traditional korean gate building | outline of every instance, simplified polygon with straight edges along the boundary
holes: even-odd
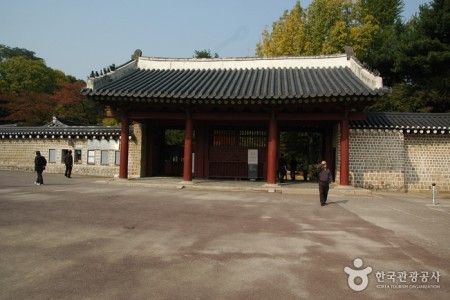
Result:
[[[184,181],[189,182],[194,178],[248,178],[247,154],[249,149],[258,149],[258,178],[262,178],[267,184],[276,184],[277,161],[281,154],[279,150],[279,133],[283,130],[318,131],[322,133],[324,146],[320,157],[330,162],[333,167],[337,165],[336,176],[340,185],[349,185],[349,122],[367,120],[367,115],[362,110],[390,91],[382,84],[382,79],[367,70],[351,55],[340,55],[305,57],[209,59],[166,59],[137,56],[107,75],[90,79],[82,94],[109,107],[109,116],[121,119],[122,129],[119,178],[129,178],[129,144],[128,133],[130,124],[137,123],[142,131],[141,165],[140,177],[162,175],[169,171],[163,167],[165,155],[177,149],[164,148],[164,132],[168,129],[179,129],[185,132],[184,146],[177,150],[183,152],[171,156],[180,162]]]
[[[433,182],[442,191],[450,191],[450,114],[363,112],[364,108],[389,91],[382,84],[381,78],[368,72],[352,56],[337,55],[320,57],[216,59],[164,59],[137,57],[112,72],[90,80],[82,93],[109,106],[109,114],[122,120],[122,127],[88,126],[68,125],[55,118],[45,126],[34,127],[0,126],[0,170],[33,171],[34,152],[38,150],[49,159],[46,172],[64,174],[63,157],[71,149],[75,157],[74,175],[82,175],[130,178],[164,175],[182,177],[188,183],[194,178],[248,178],[250,174],[248,165],[249,149],[257,153],[257,167],[252,169],[253,175],[271,185],[276,183],[277,158],[281,156],[280,138],[295,132],[301,138],[319,138],[312,150],[316,153],[309,163],[314,164],[325,158],[334,172],[337,183],[361,188],[406,191],[429,191]],[[168,132],[181,134],[181,142],[171,143],[166,136]]]

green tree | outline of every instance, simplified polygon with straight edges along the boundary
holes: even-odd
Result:
[[[36,57],[32,51],[0,45],[0,122],[18,122],[24,125],[41,125],[47,123],[53,115],[68,120],[86,124],[99,124],[102,114],[102,108],[97,104],[81,95],[79,91],[85,83],[59,70],[54,70],[46,66],[44,60]]]
[[[370,16],[374,18],[374,22],[378,25],[378,30],[373,33],[373,41],[368,50],[362,59],[370,68],[378,70],[382,75],[384,79],[384,83],[389,86],[393,84],[396,76],[393,72],[394,64],[394,59],[399,39],[405,29],[401,16],[404,6],[403,0],[359,0],[363,16]]]
[[[350,0],[314,0],[307,9],[306,17],[308,36],[312,42],[308,54],[318,55],[325,54],[342,53],[347,45],[351,46],[359,59],[364,58],[371,45],[373,44],[373,35],[379,28],[374,17],[370,15],[364,14],[359,2],[354,2]]]
[[[167,129],[165,131],[165,141],[166,145],[184,145],[185,133],[185,131],[183,130]]]
[[[120,123],[117,119],[113,118],[103,118],[101,121],[102,125],[105,126],[119,126],[120,124]]]
[[[2,44],[0,44],[0,62],[11,58],[14,57],[20,56],[30,60],[42,60],[42,59],[35,56],[35,52],[26,49],[20,48],[14,47],[16,48],[12,48]]]
[[[406,23],[405,29],[399,37],[393,56],[393,93],[371,109],[382,110],[437,112],[450,112],[450,101],[449,97],[450,83],[450,43],[449,39],[450,25],[450,2],[443,0],[434,0],[433,2],[421,6],[418,14]]]
[[[43,93],[50,93],[56,89],[56,74],[52,69],[46,66],[43,60],[31,60],[21,56],[15,56],[0,63],[0,93],[16,93],[24,91]]]
[[[385,30],[384,29],[394,25],[401,21],[401,15],[404,8],[403,0],[358,0],[360,6],[362,10],[365,15],[370,15],[374,18],[376,23],[379,25],[381,30]]]
[[[195,50],[194,58],[200,59],[201,58],[213,58],[212,53],[211,55],[211,50],[203,49],[205,50]],[[214,58],[219,58],[219,55],[216,53],[214,53]]]
[[[59,70],[54,70],[55,75],[55,79],[58,84],[61,83],[66,83],[70,82],[70,80],[68,76],[66,76],[64,72]]]
[[[307,54],[317,55],[322,54],[336,53],[336,51],[330,47],[330,43],[336,45],[338,39],[346,41],[348,38],[347,26],[352,3],[347,0],[314,0],[309,6],[306,13],[307,31],[308,37],[310,41],[310,46]],[[343,48],[338,50],[338,52],[342,52]]]

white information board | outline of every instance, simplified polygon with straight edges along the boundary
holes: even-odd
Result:
[[[248,149],[248,178],[252,180],[256,180],[258,176],[258,150],[256,149]]]
[[[248,164],[258,164],[258,150],[256,149],[248,149]]]

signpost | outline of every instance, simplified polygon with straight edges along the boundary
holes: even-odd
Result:
[[[434,183],[432,183],[432,197],[433,205],[437,205],[435,203],[435,192],[436,184]]]

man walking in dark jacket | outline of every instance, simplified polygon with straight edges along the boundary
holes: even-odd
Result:
[[[35,182],[36,185],[43,185],[43,178],[42,174],[45,168],[47,162],[44,156],[41,156],[41,155],[40,151],[36,151],[36,156],[34,161],[35,165],[35,170],[37,174],[37,178]]]
[[[73,165],[73,161],[72,152],[73,151],[69,150],[64,159],[65,167],[66,165],[65,176],[70,179],[72,170]]]
[[[319,167],[318,168],[319,186],[320,200],[321,206],[327,205],[326,204],[329,188],[329,184],[333,181],[332,177],[331,172],[327,167],[327,165],[326,161],[322,161]]]

